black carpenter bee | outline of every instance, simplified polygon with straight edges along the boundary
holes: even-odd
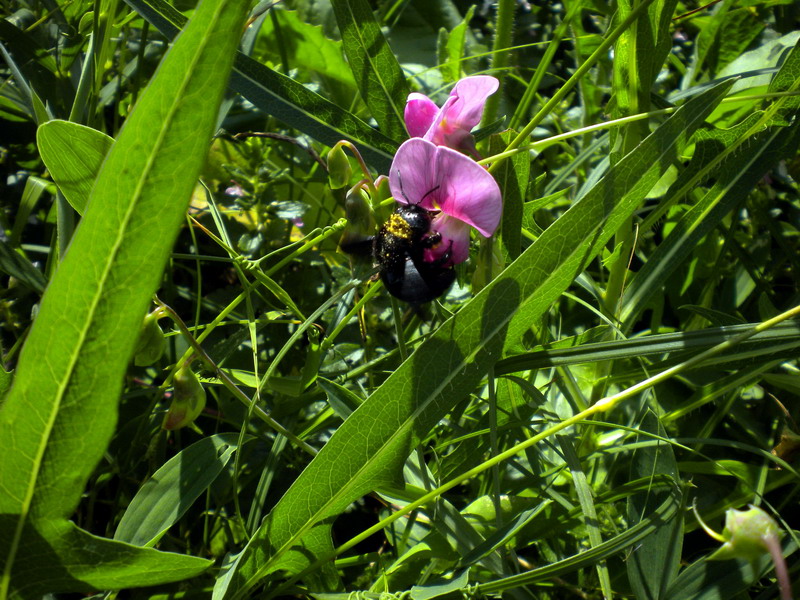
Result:
[[[449,249],[440,257],[434,261],[424,261],[424,251],[441,242],[441,235],[437,232],[431,232],[431,213],[419,205],[407,204],[397,208],[373,239],[373,256],[380,269],[380,277],[389,293],[401,300],[414,304],[420,304],[429,302],[445,293],[455,280],[455,269],[451,266],[446,266],[451,257]]]
[[[414,305],[430,302],[444,294],[455,280],[455,270],[449,263],[451,254],[449,249],[434,261],[424,261],[424,251],[442,242],[441,234],[431,231],[432,213],[421,206],[422,200],[438,188],[434,188],[425,195],[418,204],[405,204],[398,206],[375,236],[357,242],[349,241],[342,244],[342,251],[355,254],[366,254],[371,250],[374,262],[379,268],[379,275],[389,293],[399,299]]]

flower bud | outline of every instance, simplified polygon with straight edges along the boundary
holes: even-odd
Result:
[[[711,559],[718,559],[741,558],[753,562],[770,551],[768,543],[779,539],[781,531],[776,521],[760,508],[752,505],[748,510],[729,509],[726,513],[726,521],[722,536],[726,540],[722,547],[712,554]]]
[[[343,149],[341,144],[337,143],[330,151],[327,156],[328,178],[330,187],[334,190],[343,188],[349,183],[352,171],[349,161]]]
[[[339,244],[345,251],[350,252],[352,247],[356,246],[371,236],[375,229],[375,223],[365,187],[364,182],[360,182],[348,191],[345,202],[345,215],[347,219],[347,224]]]
[[[134,354],[134,364],[137,366],[147,366],[151,365],[160,359],[164,352],[166,343],[165,336],[158,324],[159,312],[155,311],[145,316]]]
[[[206,394],[198,378],[187,364],[180,368],[175,375],[173,381],[174,388],[172,401],[162,424],[162,428],[168,430],[179,429],[191,424],[200,414],[206,405]]]

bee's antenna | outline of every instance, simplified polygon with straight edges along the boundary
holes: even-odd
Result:
[[[440,188],[440,185],[437,185],[426,193],[420,200],[417,204],[421,204],[427,197]]]
[[[403,185],[400,171],[398,169],[397,174],[400,189],[403,196],[406,201],[410,203],[408,196],[405,192]],[[438,185],[433,188],[424,194],[423,197],[415,204],[417,205],[421,204],[428,196],[434,192],[439,189],[440,185]]]

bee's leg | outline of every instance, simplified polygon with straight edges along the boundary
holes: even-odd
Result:
[[[374,236],[356,239],[346,239],[344,236],[340,242],[339,249],[344,253],[360,256],[369,256],[373,254]]]
[[[451,239],[448,247],[446,251],[440,256],[435,260],[427,263],[434,267],[438,267],[444,265],[450,261],[452,257],[452,252],[453,240]]]
[[[434,231],[423,238],[420,242],[423,248],[432,248],[438,244],[442,241],[442,235],[438,232]]]

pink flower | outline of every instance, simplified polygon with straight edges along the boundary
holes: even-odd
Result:
[[[411,93],[408,98],[404,115],[409,134],[413,137],[421,137],[440,146],[446,146],[478,157],[471,131],[480,122],[486,99],[498,89],[499,83],[496,78],[489,76],[474,76],[462,79],[456,84],[441,109],[425,95],[418,93]]]
[[[401,145],[393,160],[389,177],[391,193],[398,202],[409,204],[418,204],[424,208],[435,213],[430,230],[441,235],[441,243],[425,252],[424,260],[431,263],[449,252],[450,256],[444,266],[463,262],[468,258],[469,244],[469,228],[474,227],[483,237],[490,237],[499,225],[502,211],[502,201],[500,189],[493,177],[483,167],[467,156],[444,146],[438,146],[426,139],[412,138]]]

